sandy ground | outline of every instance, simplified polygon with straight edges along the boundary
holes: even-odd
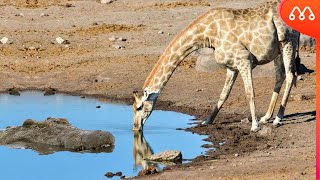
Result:
[[[68,1],[64,0],[5,0],[0,2],[0,38],[5,36],[9,38],[8,44],[0,44],[0,91],[5,91],[10,88],[15,87],[22,89],[42,89],[48,87],[54,88],[61,92],[97,96],[110,100],[131,103],[133,90],[140,90],[146,77],[159,57],[173,37],[195,18],[209,9],[224,6],[238,8],[255,6],[264,1],[232,0],[225,1],[219,0],[206,1],[176,0],[118,0],[108,4],[102,4],[93,0]],[[190,131],[209,135],[207,147],[216,147],[218,151],[208,151],[208,156],[196,158],[192,163],[173,167],[156,176],[146,177],[148,179],[315,179],[315,73],[305,73],[292,91],[290,101],[287,108],[284,126],[273,128],[272,133],[267,136],[261,136],[257,133],[249,133],[250,125],[239,123],[243,119],[249,116],[249,107],[244,95],[244,90],[241,79],[238,79],[230,97],[217,117],[217,124],[213,125],[191,128]],[[193,53],[178,69],[170,80],[159,98],[157,108],[173,110],[195,115],[201,119],[205,117],[217,101],[225,79],[225,69],[218,69],[211,73],[197,72],[194,67],[197,53]],[[256,96],[257,113],[260,118],[265,112],[271,97],[274,81],[274,72],[271,64],[254,71],[254,84]],[[315,70],[315,53],[303,52],[301,56],[303,64],[311,70]],[[58,36],[71,42],[67,44],[58,44],[55,40]],[[112,36],[124,37],[126,41],[109,41]],[[115,49],[113,45],[121,45],[123,49]],[[227,142],[219,147],[218,142]]]

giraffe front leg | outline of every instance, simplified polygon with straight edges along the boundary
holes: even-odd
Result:
[[[219,100],[216,106],[212,112],[206,120],[202,122],[203,125],[208,124],[214,123],[213,122],[219,111],[220,110],[227,99],[230,93],[236,79],[238,74],[238,71],[234,71],[227,68],[227,75],[226,79],[222,92],[221,92]]]
[[[249,102],[252,119],[252,124],[251,131],[256,132],[260,130],[259,124],[255,113],[255,96],[253,87],[252,76],[252,66],[250,60],[246,60],[242,62],[242,64],[238,68],[244,83],[246,95]]]
[[[283,119],[286,106],[288,99],[293,83],[296,79],[295,72],[294,52],[295,46],[294,47],[291,41],[283,46],[283,59],[286,76],[286,85],[280,108],[279,109],[276,119],[274,120],[273,125],[277,126],[282,124],[281,121]]]
[[[274,111],[275,107],[281,87],[284,81],[285,77],[285,71],[282,58],[282,55],[279,55],[274,61],[275,71],[276,75],[276,79],[274,89],[269,107],[265,115],[260,119],[259,123],[264,124],[271,118]]]

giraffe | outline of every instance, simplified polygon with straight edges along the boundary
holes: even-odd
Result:
[[[142,165],[141,166],[143,170],[147,170],[150,166],[155,166],[158,170],[158,166],[156,163],[150,162],[144,159],[147,157],[154,154],[154,153],[151,147],[144,137],[143,132],[140,132],[136,131],[132,134],[134,134],[133,154],[133,155],[135,163],[134,164],[135,168],[140,165]]]
[[[295,55],[300,33],[285,25],[278,15],[278,7],[281,0],[273,0],[257,7],[242,9],[219,8],[210,10],[200,16],[190,24],[174,38],[165,50],[144,83],[143,90],[143,94],[141,97],[136,90],[133,94],[134,98],[133,108],[134,114],[134,125],[133,130],[142,130],[143,126],[153,110],[158,97],[160,93],[179,64],[192,52],[204,47],[211,48],[215,50],[214,56],[217,62],[225,66],[227,70],[225,83],[217,103],[212,112],[201,124],[208,124],[212,123],[228,97],[236,79],[239,73],[242,78],[244,84],[246,96],[249,104],[252,120],[251,131],[256,132],[260,130],[259,124],[267,123],[273,114],[279,93],[284,80],[286,80],[285,90],[278,113],[272,124],[276,126],[280,125],[283,118],[286,105],[292,86],[296,81]],[[265,115],[258,121],[255,111],[255,99],[252,78],[252,69],[258,65],[262,65],[272,61],[274,62],[276,77],[270,104]]]

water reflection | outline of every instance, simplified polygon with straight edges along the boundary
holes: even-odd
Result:
[[[146,140],[143,135],[143,132],[140,132],[134,131],[134,137],[133,152],[134,162],[135,160],[134,167],[136,168],[139,166],[141,166],[143,170],[145,170],[149,168],[151,166],[155,166],[159,171],[159,168],[157,164],[144,160],[147,157],[153,154],[154,154],[152,149],[151,147]]]

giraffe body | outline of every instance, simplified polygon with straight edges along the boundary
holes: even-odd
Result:
[[[265,64],[274,60],[276,75],[276,81],[270,105],[268,110],[265,116],[261,118],[260,123],[266,123],[271,118],[280,89],[286,78],[286,87],[279,112],[273,124],[278,125],[283,117],[284,111],[292,85],[295,81],[295,73],[296,71],[294,59],[298,42],[299,33],[285,25],[278,16],[278,1],[271,1],[259,7],[244,9],[231,9],[221,8],[211,10],[200,16],[178,35],[173,40],[162,55],[145,82],[143,89],[144,93],[141,98],[135,93],[135,101],[133,106],[134,114],[134,129],[141,130],[144,123],[151,113],[158,96],[173,73],[182,60],[194,51],[204,47],[213,48],[215,51],[215,58],[218,63],[224,65],[227,69],[227,76],[226,81],[218,102],[212,113],[203,124],[211,124],[228,97],[238,74],[240,74],[244,82],[245,90],[250,107],[252,119],[252,131],[259,131],[259,124],[256,118],[255,111],[254,91],[252,80],[252,70],[255,66]]]

